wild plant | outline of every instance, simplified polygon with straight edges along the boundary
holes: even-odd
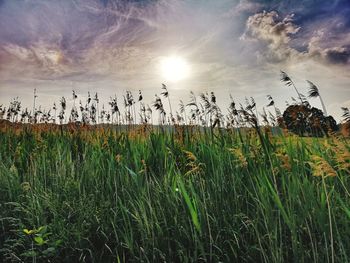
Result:
[[[319,97],[323,110],[325,116],[327,116],[327,111],[323,100],[321,95],[320,94],[318,87],[313,83],[311,81],[307,80],[307,81],[309,85],[309,98],[314,98]]]
[[[342,118],[343,116],[343,122],[348,123],[350,123],[350,112],[349,108],[345,107],[340,108],[342,109],[343,113]]]
[[[114,122],[114,115],[115,117],[116,123],[119,124],[120,112],[118,105],[117,98],[117,96],[113,97],[115,98],[110,97],[109,106],[110,104],[111,111],[112,125]]]
[[[156,93],[155,97],[155,101],[154,101],[152,106],[159,112],[159,124],[162,125],[165,123],[166,119],[166,113],[163,106],[162,100],[157,95]]]
[[[169,92],[166,85],[164,84],[162,84],[162,90],[161,94],[164,98],[168,99],[169,106],[170,112],[170,118],[173,119],[173,115],[172,110],[170,99]]]
[[[303,100],[301,95],[297,89],[294,83],[287,73],[283,71],[279,72],[281,73],[281,81],[285,83],[285,85],[289,87],[292,86],[295,90],[300,100],[301,104],[305,103],[304,102],[304,100]]]
[[[198,106],[197,99],[194,93],[195,92],[190,91],[190,102],[185,106],[190,107],[190,116],[192,121],[193,122],[189,124],[193,124],[196,125],[198,124],[199,114],[200,116],[200,111]]]
[[[65,117],[66,104],[66,100],[65,97],[61,97],[60,103],[61,107],[61,110],[58,116],[59,120],[60,120],[60,124],[63,124]]]

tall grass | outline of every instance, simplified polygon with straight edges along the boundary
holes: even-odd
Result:
[[[230,262],[238,261],[249,262],[348,262],[350,255],[349,141],[340,137],[321,139],[300,138],[292,135],[272,137],[269,131],[261,131],[260,138],[254,130],[223,130],[219,133],[214,130],[212,135],[181,127],[174,132],[164,132],[133,130],[126,132],[106,129],[78,130],[38,130],[34,127],[1,129],[0,138],[0,261],[49,262]]]

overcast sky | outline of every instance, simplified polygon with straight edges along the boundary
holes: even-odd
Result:
[[[268,103],[265,95],[271,95],[282,111],[287,103],[297,96],[292,88],[285,87],[280,81],[280,70],[286,71],[295,82],[301,93],[307,94],[308,86],[306,80],[310,80],[319,87],[329,113],[339,120],[341,115],[340,106],[350,106],[350,0],[307,0],[291,1],[269,0],[158,0],[129,0],[0,0],[0,104],[7,105],[11,98],[19,96],[24,106],[32,107],[33,88],[37,89],[39,104],[48,109],[63,96],[68,97],[71,103],[71,90],[76,90],[80,99],[85,99],[88,91],[100,93],[101,101],[107,104],[109,97],[117,94],[122,105],[122,96],[127,89],[133,91],[136,97],[139,89],[143,91],[146,102],[151,103],[164,81],[168,86],[175,105],[180,98],[188,102],[190,89],[196,93],[214,91],[220,106],[227,109],[230,93],[237,102],[243,102],[245,97],[254,97],[260,110]],[[166,82],[158,66],[163,57],[176,56],[187,61],[190,72],[187,77],[179,81]],[[310,99],[312,106],[320,107],[319,99]]]

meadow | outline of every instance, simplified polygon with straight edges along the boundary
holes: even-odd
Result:
[[[188,104],[180,101],[178,110],[174,110],[167,86],[162,83],[161,92],[150,105],[144,103],[141,90],[136,101],[129,90],[123,97],[124,107],[119,106],[117,96],[109,100],[110,110],[101,105],[98,94],[88,95],[85,103],[72,91],[72,107],[68,116],[66,97],[61,97],[59,106],[55,104],[47,111],[37,104],[37,93],[34,89],[33,110],[23,109],[19,98],[14,98],[7,107],[0,106],[0,262],[337,262],[350,262],[350,146],[348,134],[350,130],[350,110],[343,107],[343,124],[338,124],[327,112],[318,88],[309,80],[309,98],[320,98],[323,110],[312,107],[306,97],[300,93],[288,75],[281,71],[281,81],[288,87],[293,87],[298,97],[282,114],[269,94],[267,107],[274,108],[274,113],[264,110],[259,114],[253,97],[237,105],[232,96],[225,114],[219,107],[214,92],[196,95],[191,91]]]
[[[194,126],[177,125],[166,128],[139,125],[124,131],[110,127],[41,125],[5,124],[0,128],[0,262],[261,262],[350,262],[350,181],[349,172],[350,148],[349,139],[337,134],[322,138],[298,137],[285,130],[266,127],[259,129],[207,129],[200,131]]]

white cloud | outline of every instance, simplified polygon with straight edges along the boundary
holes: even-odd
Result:
[[[276,11],[267,12],[265,11],[253,15],[248,18],[246,24],[246,30],[241,40],[259,41],[263,44],[261,50],[258,54],[258,58],[263,61],[276,63],[280,62],[285,63],[295,63],[312,58],[317,59],[323,63],[338,64],[346,64],[350,63],[350,41],[345,45],[346,41],[350,39],[350,33],[344,33],[332,34],[337,27],[341,27],[342,23],[339,21],[325,25],[316,25],[322,28],[313,32],[310,38],[305,41],[309,42],[305,51],[299,51],[292,47],[291,43],[294,39],[292,38],[299,32],[303,30],[293,22],[294,14],[288,15],[281,19]],[[266,48],[263,47],[265,42]]]
[[[243,40],[257,40],[262,41],[267,44],[267,49],[262,51],[262,56],[266,61],[266,59],[271,62],[281,62],[300,55],[298,51],[290,47],[291,36],[297,33],[301,29],[293,23],[293,14],[287,16],[281,19],[276,11],[268,12],[264,11],[251,16],[247,19],[246,26],[246,31],[241,38]]]

